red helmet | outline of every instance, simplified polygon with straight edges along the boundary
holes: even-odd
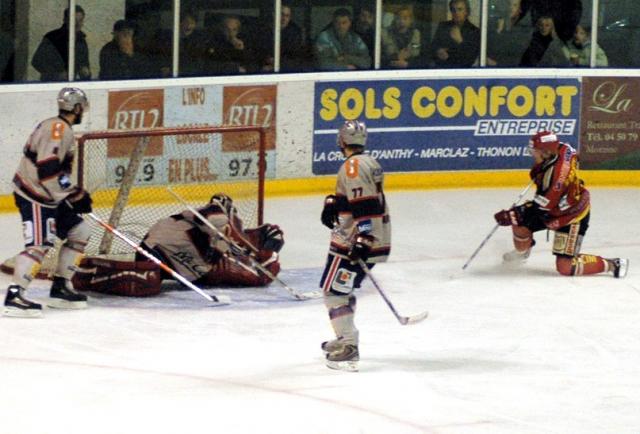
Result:
[[[529,147],[533,149],[544,151],[556,151],[560,143],[556,134],[548,131],[540,131],[531,137],[529,143]]]

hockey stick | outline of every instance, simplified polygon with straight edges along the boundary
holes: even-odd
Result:
[[[496,224],[493,228],[472,254],[462,267],[462,270],[465,270],[471,262],[476,256],[479,252],[498,229],[500,225]],[[520,200],[521,200],[531,187],[534,182],[535,181],[531,180],[523,191],[521,192],[512,205],[511,208],[517,205]]]
[[[168,273],[174,278],[179,281],[205,298],[209,301],[214,302],[221,305],[230,303],[230,298],[226,296],[213,296],[206,293],[162,262],[149,252],[141,247],[118,230],[102,220],[95,214],[93,212],[86,214],[92,219],[106,230],[119,238],[160,267],[163,270]]]
[[[403,316],[399,314],[377,281],[372,274],[368,267],[362,259],[358,259],[358,263],[367,276],[373,284],[375,288],[381,296],[401,325],[409,325],[418,323],[424,320],[428,317],[428,311],[423,312],[412,316]]]
[[[217,236],[229,245],[233,253],[241,255],[249,259],[251,266],[261,272],[273,281],[276,281],[294,297],[298,300],[305,300],[319,297],[323,295],[318,291],[313,291],[302,293],[289,286],[265,267],[249,252],[244,248],[228,237],[217,228],[196,209],[190,205],[180,196],[168,186],[167,191],[177,200],[184,205],[187,209],[193,213],[195,217],[208,227],[215,232]],[[254,251],[258,251],[252,245]]]

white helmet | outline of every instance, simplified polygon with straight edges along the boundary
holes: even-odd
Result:
[[[217,206],[229,217],[236,212],[236,210],[231,197],[223,193],[215,193],[210,199],[210,204],[213,204]]]
[[[356,120],[348,120],[340,127],[337,138],[337,143],[339,147],[350,146],[365,146],[367,137],[367,129],[364,122]]]
[[[57,97],[58,109],[68,111],[73,111],[76,105],[76,104],[80,104],[84,111],[88,106],[88,100],[86,95],[84,91],[78,88],[74,87],[65,87],[60,90]]]

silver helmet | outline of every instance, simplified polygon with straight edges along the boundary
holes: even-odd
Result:
[[[339,147],[355,145],[365,147],[367,136],[367,129],[364,122],[356,120],[348,120],[339,129],[337,140],[337,143]]]
[[[76,105],[76,104],[80,104],[83,110],[87,108],[89,103],[86,95],[84,91],[78,88],[74,87],[65,87],[60,90],[57,97],[58,109],[68,111],[73,111]]]

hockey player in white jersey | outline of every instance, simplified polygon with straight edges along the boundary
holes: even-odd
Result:
[[[25,290],[39,269],[48,250],[52,247],[56,236],[64,240],[59,254],[49,298],[46,303],[53,308],[84,308],[87,304],[87,297],[74,291],[70,283],[76,265],[83,253],[90,235],[89,226],[78,214],[91,212],[92,201],[88,192],[73,184],[70,178],[75,144],[72,126],[80,123],[88,105],[86,94],[80,89],[66,86],[58,94],[57,100],[59,115],[42,121],[31,134],[23,149],[23,155],[13,179],[15,203],[21,214],[25,248],[16,258],[12,281],[7,290],[4,305],[4,315],[18,317],[41,317],[42,305],[25,298]]]
[[[390,252],[391,229],[388,209],[383,189],[383,170],[375,159],[364,152],[367,136],[366,125],[360,121],[346,121],[339,130],[337,137],[337,143],[346,159],[338,171],[336,190],[335,194],[326,197],[321,218],[323,224],[332,230],[330,247],[325,268],[320,282],[329,316],[336,338],[322,343],[321,347],[326,354],[326,363],[329,368],[357,371],[359,358],[359,333],[354,322],[356,299],[354,289],[359,288],[365,274],[358,261],[363,260],[370,269],[377,262],[385,262]]]

